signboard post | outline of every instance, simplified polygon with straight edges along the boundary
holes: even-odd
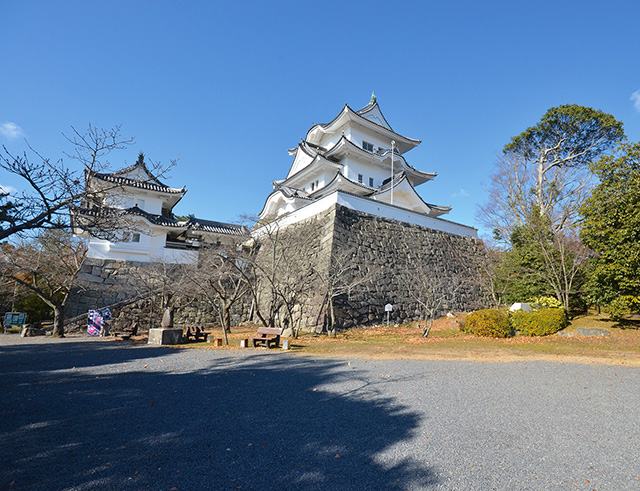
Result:
[[[390,321],[390,314],[393,310],[393,306],[391,303],[387,303],[384,308],[386,313],[386,320],[387,326],[389,325]]]

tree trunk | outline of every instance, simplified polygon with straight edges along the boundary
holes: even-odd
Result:
[[[173,328],[174,326],[174,307],[171,307],[167,306],[164,310],[162,319],[161,323],[161,327],[165,329]]]
[[[563,302],[564,308],[567,318],[569,318],[570,312],[570,295],[569,291],[568,291],[563,294]]]
[[[223,308],[223,333],[225,345],[229,345],[228,335],[229,330],[230,332],[230,306],[228,305],[224,305]]]
[[[52,335],[55,337],[64,338],[64,307],[56,304],[53,308],[54,314],[53,330]]]
[[[331,331],[332,337],[336,337],[335,313],[333,298],[331,295],[329,299],[330,315],[330,319]]]
[[[544,196],[543,192],[544,180],[544,156],[547,155],[543,152],[538,161],[536,189],[536,198],[537,204],[539,208],[539,212],[540,216],[544,216],[546,212],[544,205]]]
[[[428,337],[430,331],[433,323],[433,319],[434,315],[433,314],[429,314],[426,327],[423,331],[422,336],[426,338],[427,337]]]

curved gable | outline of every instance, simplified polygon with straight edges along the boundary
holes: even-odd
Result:
[[[393,132],[393,129],[384,116],[377,102],[374,102],[357,111],[358,114],[380,126],[384,127]]]

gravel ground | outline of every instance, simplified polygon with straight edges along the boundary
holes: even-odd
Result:
[[[383,361],[314,359],[281,352],[180,350],[81,340],[16,341],[17,336],[0,336],[0,489],[178,489],[544,489],[640,489],[640,369],[538,362],[482,363],[451,361]]]

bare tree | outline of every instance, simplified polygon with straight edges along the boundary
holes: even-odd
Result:
[[[156,298],[160,301],[158,306],[162,314],[162,327],[173,327],[174,312],[178,309],[191,304],[194,300],[188,281],[189,265],[170,263],[159,261],[157,262],[140,264],[131,268],[128,273],[128,281],[137,289],[139,298]]]
[[[506,154],[498,159],[497,168],[491,179],[488,201],[479,208],[479,217],[482,223],[491,228],[495,240],[500,243],[508,243],[515,227],[525,225],[532,209],[538,209],[538,202],[542,200],[544,210],[552,221],[554,230],[561,230],[566,226],[571,226],[578,221],[580,207],[592,189],[593,179],[586,166],[565,167],[559,166],[552,167],[545,172],[546,180],[542,193],[537,190],[538,180],[536,169],[525,160],[513,154]]]
[[[14,245],[4,244],[2,252],[2,260],[0,264],[0,273],[4,278],[8,278],[34,293],[52,308],[54,316],[53,336],[64,337],[64,310],[72,288],[86,254],[86,246],[84,242],[72,236],[69,231],[61,230],[47,230],[39,234],[36,238]]]
[[[319,246],[318,225],[315,221],[280,227],[277,223],[263,224],[256,245],[257,251],[246,257],[251,267],[241,274],[247,275],[250,270],[255,276],[255,282],[247,277],[247,284],[254,303],[256,316],[266,326],[280,325],[291,328],[294,337],[298,336],[303,323],[306,309],[311,298],[316,295],[318,282],[317,273],[318,250]]]
[[[0,151],[0,169],[19,178],[18,192],[0,194],[0,240],[38,230],[69,228],[72,224],[72,217],[86,231],[94,235],[108,238],[113,231],[122,228],[126,215],[113,210],[97,213],[95,206],[101,205],[106,190],[119,188],[119,184],[115,183],[92,188],[86,186],[86,178],[96,173],[107,172],[111,165],[108,159],[112,152],[128,148],[134,143],[134,139],[122,136],[120,126],[104,130],[91,125],[83,133],[72,126],[70,135],[63,135],[71,148],[63,155],[72,162],[68,165],[64,158],[54,159],[44,156],[26,142],[27,149],[23,153],[13,154],[4,145]],[[175,162],[166,165],[151,162],[153,173],[158,177],[164,175]],[[74,210],[86,210],[93,208],[93,213],[73,214]]]
[[[25,188],[11,196],[4,196],[4,203],[9,206],[0,231],[0,240],[32,230],[65,228],[69,226],[69,212],[71,207],[81,205],[88,197],[85,190],[84,172],[96,172],[104,170],[108,165],[104,160],[112,151],[126,148],[133,143],[133,139],[121,136],[119,127],[106,130],[90,126],[86,132],[82,133],[72,127],[72,135],[66,138],[73,148],[66,156],[80,164],[74,167],[68,166],[62,158],[55,160],[43,156],[27,143],[28,151],[14,155],[5,146],[0,153],[0,169],[19,177]]]
[[[225,344],[228,344],[228,332],[231,326],[231,314],[233,306],[249,292],[254,281],[252,272],[248,270],[251,266],[243,249],[235,247],[219,247],[208,245],[200,249],[198,265],[191,269],[186,276],[186,280],[197,298],[201,298],[217,311],[222,328]]]
[[[479,207],[479,218],[482,223],[491,228],[495,240],[502,243],[508,242],[514,226],[523,225],[534,202],[532,190],[534,178],[531,167],[523,160],[509,154],[498,158],[496,170],[491,178],[488,198],[485,204]]]
[[[526,226],[539,251],[543,266],[542,274],[545,281],[553,290],[558,300],[562,302],[566,313],[570,313],[570,299],[576,292],[576,287],[585,264],[592,255],[591,251],[580,241],[578,227],[566,227],[562,230],[554,230],[543,216],[530,220]]]
[[[325,294],[325,298],[323,304],[327,306],[329,317],[328,331],[335,336],[336,332],[336,326],[335,301],[340,297],[345,296],[349,297],[354,290],[358,289],[375,280],[382,272],[376,268],[367,267],[355,261],[356,255],[356,249],[352,247],[343,248],[336,246],[331,253],[329,268],[317,270],[317,277],[323,287]]]
[[[537,124],[517,135],[505,146],[496,171],[492,178],[488,203],[480,210],[480,219],[493,230],[499,240],[507,242],[514,227],[524,224],[534,207],[540,215],[548,217],[554,230],[561,230],[566,225],[571,226],[579,217],[579,208],[594,183],[587,166],[625,137],[622,124],[610,115],[588,107],[573,105],[564,105],[549,109]]]
[[[479,264],[479,286],[482,288],[492,307],[498,307],[504,304],[504,297],[507,288],[507,284],[497,270],[502,266],[504,251],[485,244],[485,253]]]
[[[465,254],[463,249],[453,244],[454,238],[441,234],[443,240],[438,242],[438,253],[442,256],[436,260],[419,251],[413,254],[406,253],[406,262],[399,270],[399,280],[410,297],[417,305],[422,317],[427,323],[423,330],[422,335],[427,338],[434,320],[437,316],[443,313],[445,309],[451,309],[456,301],[456,297],[462,293],[478,289],[480,285],[481,259],[477,254]],[[400,246],[408,250],[413,250],[407,242],[407,236],[402,236],[399,241]]]

